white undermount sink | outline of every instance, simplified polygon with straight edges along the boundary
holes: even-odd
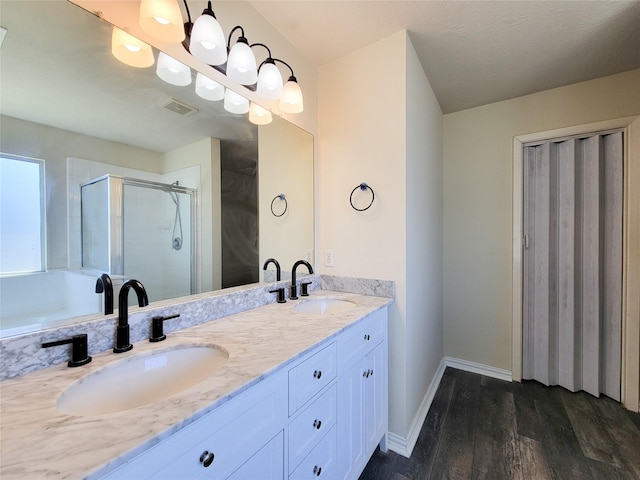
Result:
[[[201,382],[221,369],[228,358],[228,352],[216,346],[184,345],[143,354],[135,355],[131,358],[105,367],[78,380],[64,391],[58,399],[57,408],[60,412],[79,416],[100,415],[122,411],[145,405],[181,392]]]
[[[335,298],[319,298],[315,299],[312,299],[300,302],[294,306],[294,310],[295,310],[301,313],[325,315],[341,313],[351,310],[356,307],[355,303],[347,300]]]

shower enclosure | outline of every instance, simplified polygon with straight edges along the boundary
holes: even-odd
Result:
[[[176,182],[168,184],[116,176],[108,174],[81,185],[82,268],[138,279],[145,285],[150,302],[196,293],[196,269],[195,218],[196,190],[181,186]]]

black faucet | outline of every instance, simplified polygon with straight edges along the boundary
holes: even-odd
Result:
[[[298,299],[297,293],[296,278],[296,271],[298,266],[303,265],[307,267],[309,274],[314,274],[313,269],[310,263],[304,260],[299,260],[294,263],[292,270],[292,280],[290,288],[290,293],[289,298],[293,300]]]
[[[269,263],[273,263],[275,265],[276,269],[276,281],[280,281],[281,279],[281,269],[279,263],[276,259],[272,258],[270,258],[265,261],[263,268],[266,272]]]
[[[148,305],[148,299],[146,291],[142,283],[135,279],[131,279],[123,284],[120,290],[119,297],[118,324],[116,331],[116,343],[113,349],[114,353],[122,353],[131,350],[134,346],[130,344],[130,330],[128,320],[128,295],[131,288],[135,290],[138,300],[138,306],[143,307]]]
[[[97,280],[95,288],[95,293],[104,293],[104,314],[108,315],[113,313],[113,290],[112,281],[109,275],[104,272]]]

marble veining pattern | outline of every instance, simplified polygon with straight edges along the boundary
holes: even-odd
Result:
[[[329,295],[356,303],[356,308],[344,313],[321,316],[296,312],[293,308],[299,300],[280,304],[274,303],[219,318],[225,309],[244,308],[243,294],[226,298],[221,309],[202,301],[171,308],[181,313],[180,321],[173,324],[173,329],[192,315],[219,319],[172,332],[167,328],[167,340],[160,343],[150,343],[144,339],[135,343],[132,352],[117,355],[109,351],[96,354],[90,364],[77,368],[69,368],[62,364],[1,382],[0,414],[2,463],[0,467],[0,477],[4,480],[16,478],[92,478],[123,463],[242,392],[267,375],[291,363],[324,340],[332,337],[370,313],[386,306],[393,300],[379,297],[337,292],[315,291],[311,297]],[[123,361],[140,353],[184,344],[217,345],[229,351],[229,358],[222,369],[211,377],[183,392],[146,406],[107,415],[82,417],[58,413],[55,400],[70,385],[84,376],[117,361]],[[258,293],[253,304],[261,301]],[[137,322],[143,324],[144,314]]]
[[[321,275],[320,281],[322,289],[334,291],[346,292],[390,298],[395,298],[395,283],[392,281],[358,278],[344,277],[325,275]]]
[[[132,343],[149,338],[151,317],[159,315],[166,316],[180,312],[180,317],[165,322],[164,331],[168,333],[237,313],[269,304],[275,302],[275,294],[268,292],[278,287],[284,287],[288,298],[288,284],[284,281],[275,283],[239,287],[194,295],[178,299],[155,302],[152,306],[141,308],[129,307],[130,339]],[[0,380],[12,378],[56,364],[67,363],[70,353],[70,346],[63,346],[45,349],[41,348],[41,343],[68,338],[77,334],[87,333],[88,337],[90,355],[111,350],[114,344],[118,313],[109,316],[93,315],[83,317],[76,323],[11,337],[0,338]],[[309,290],[311,292],[320,288],[320,278],[314,275],[303,277],[305,281],[312,281]]]

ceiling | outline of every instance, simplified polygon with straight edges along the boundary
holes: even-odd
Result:
[[[640,68],[640,1],[608,0],[571,0],[469,1],[439,0],[389,1],[367,0],[254,0],[249,3],[263,16],[305,56],[318,67],[406,28],[444,114],[553,88]]]

